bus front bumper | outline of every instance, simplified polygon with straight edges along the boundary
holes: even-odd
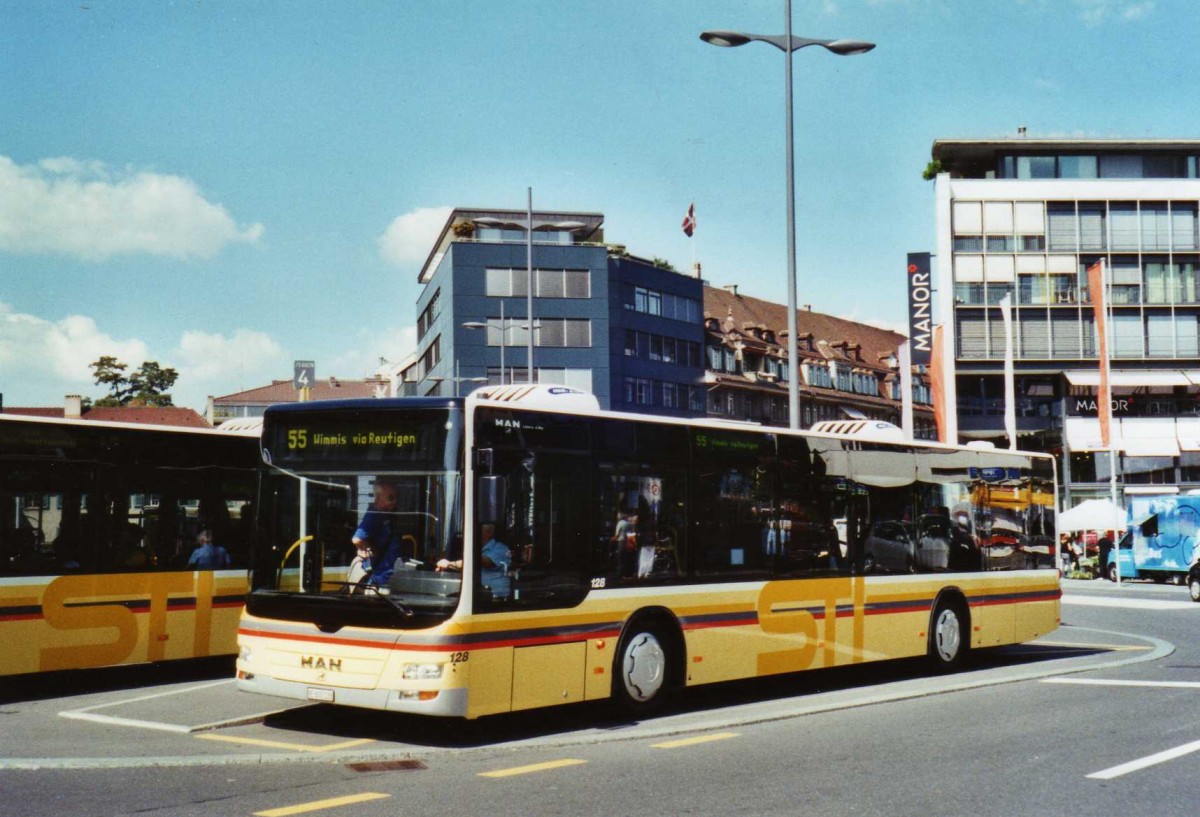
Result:
[[[424,715],[455,717],[466,717],[468,697],[466,688],[425,691],[386,689],[362,689],[324,686],[257,675],[239,669],[236,684],[238,689],[247,692],[318,703],[326,703]]]

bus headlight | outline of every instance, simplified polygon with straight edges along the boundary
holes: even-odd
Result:
[[[408,681],[419,680],[438,680],[442,678],[444,665],[439,663],[428,663],[426,664],[408,664],[404,665],[402,673],[403,679]]]
[[[239,652],[239,661],[248,662],[252,659],[252,651],[248,645],[241,645]]]

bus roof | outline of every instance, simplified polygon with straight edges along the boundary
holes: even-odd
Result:
[[[794,431],[785,427],[733,422],[719,418],[697,417],[689,418],[621,412],[589,407],[588,402],[595,399],[589,393],[567,387],[550,387],[559,393],[554,395],[542,385],[519,394],[512,386],[479,388],[466,397],[427,397],[361,398],[276,404],[267,409],[266,416],[311,411],[448,408],[465,405],[471,409],[480,406],[511,409],[516,408],[581,416],[590,416],[729,430],[733,428],[771,433],[901,446],[981,453],[979,449],[963,444],[942,443],[930,440],[908,440],[831,432],[825,429]],[[1039,458],[1053,460],[1053,456],[1047,453],[994,449],[987,453]],[[588,400],[579,399],[578,395],[587,395]]]
[[[134,431],[178,433],[182,434],[255,437],[259,436],[258,432],[248,430],[205,428],[171,425],[53,417],[24,416],[0,413],[0,423],[62,426],[80,429],[118,429]]]

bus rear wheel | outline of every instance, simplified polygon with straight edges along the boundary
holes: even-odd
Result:
[[[615,659],[613,687],[613,696],[624,710],[637,714],[644,714],[661,709],[676,689],[674,666],[673,644],[664,626],[656,622],[639,623],[635,622],[621,639]]]
[[[1200,572],[1193,571],[1188,577],[1187,582],[1191,600],[1195,602],[1200,602]]]
[[[928,658],[935,668],[941,671],[953,671],[961,666],[969,646],[966,614],[961,605],[952,600],[942,599],[936,606],[931,618],[928,636]]]

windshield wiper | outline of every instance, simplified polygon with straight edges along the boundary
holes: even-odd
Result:
[[[369,593],[385,600],[407,619],[413,617],[414,611],[392,597],[389,592],[380,592],[380,588],[373,585],[356,582],[337,582],[325,580],[321,584],[339,587],[351,593],[357,589],[365,596]]]

